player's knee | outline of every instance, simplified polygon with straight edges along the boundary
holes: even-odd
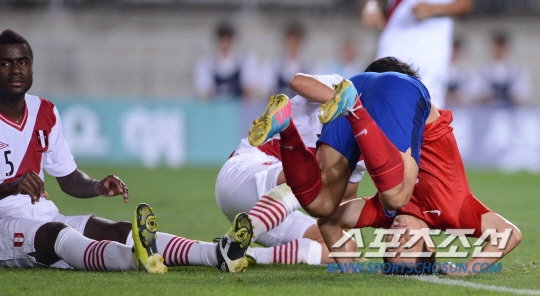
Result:
[[[385,209],[392,211],[398,210],[403,207],[407,205],[409,201],[411,196],[407,193],[409,192],[399,191],[390,192],[392,191],[387,191],[380,194],[380,199]]]
[[[115,237],[114,241],[125,243],[129,234],[132,229],[132,223],[130,222],[125,221],[115,222],[112,228],[112,232]]]
[[[345,248],[347,252],[356,252],[357,250],[357,246],[356,242],[354,238],[352,238],[348,240],[345,245]]]
[[[70,227],[72,227],[67,224],[59,222],[50,222],[41,226],[38,230],[35,237],[39,237],[44,236],[42,237],[56,238],[60,232],[61,231],[66,228]]]
[[[515,242],[516,247],[522,240],[522,236],[521,232],[517,227],[513,226],[512,227],[513,231],[512,232],[512,237]]]

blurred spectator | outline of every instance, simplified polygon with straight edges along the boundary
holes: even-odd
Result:
[[[265,95],[285,94],[291,98],[294,94],[289,88],[289,82],[296,73],[310,73],[311,69],[311,65],[301,57],[301,52],[305,35],[304,29],[298,24],[291,24],[286,27],[285,34],[284,47],[282,56],[278,59],[270,62],[266,65],[263,75],[263,91]]]
[[[199,96],[206,100],[211,98],[224,99],[233,99],[252,98],[254,91],[256,82],[254,79],[256,76],[255,61],[254,57],[243,53],[239,53],[235,47],[235,40],[236,34],[234,28],[228,24],[221,24],[218,28],[216,34],[217,40],[217,49],[213,56],[209,57],[201,57],[196,64],[194,81],[196,90]]]
[[[380,3],[375,0],[368,0],[362,11],[362,21],[365,26],[373,28],[382,29],[382,33],[380,37],[377,58],[393,56],[418,68],[421,79],[430,92],[432,102],[439,108],[444,108],[444,102],[447,85],[448,68],[450,61],[452,46],[452,39],[453,21],[451,17],[469,12],[473,7],[473,0],[399,0],[379,1],[384,3]],[[381,7],[386,8],[384,13]]]
[[[453,48],[451,62],[449,67],[448,84],[446,96],[446,102],[448,108],[473,104],[478,96],[479,80],[476,72],[466,67],[461,60],[463,53],[464,40],[460,38],[455,38],[453,42]]]
[[[509,41],[506,33],[498,32],[493,35],[492,40],[492,60],[480,69],[481,97],[481,101],[493,106],[512,106],[522,104],[526,102],[531,89],[530,80],[528,72],[510,59],[508,55],[509,48]]]
[[[322,69],[318,70],[315,74],[338,74],[345,78],[349,78],[353,76],[363,72],[367,66],[367,64],[359,59],[358,58],[358,53],[355,40],[351,36],[344,39],[340,49],[339,60],[331,61],[327,66]]]

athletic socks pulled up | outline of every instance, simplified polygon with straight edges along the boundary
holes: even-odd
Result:
[[[382,192],[393,188],[403,182],[404,178],[404,166],[403,159],[400,152],[388,138],[375,122],[365,108],[363,108],[359,99],[357,99],[352,110],[346,117],[350,123],[360,150],[364,157],[365,165],[377,189]]]
[[[121,271],[136,270],[137,266],[134,259],[131,246],[129,246],[112,241],[95,241],[84,236],[73,228],[69,227],[60,231],[54,246],[55,251],[57,255],[75,269],[82,270],[105,271]]]
[[[246,253],[256,259],[257,264],[271,264],[275,263],[288,264],[292,264],[305,263],[311,265],[317,265],[321,264],[322,248],[321,244],[310,239],[304,238],[300,238],[279,246],[264,248],[250,248]]]
[[[164,259],[164,263],[168,266],[204,266],[217,267],[218,262],[216,252],[216,244],[213,243],[196,241],[173,235],[166,233],[158,232],[156,244],[157,246],[158,252]],[[130,231],[126,244],[132,246],[133,242],[131,233]]]
[[[290,187],[286,184],[282,184],[272,189],[259,199],[252,209],[250,210],[248,214],[252,220],[252,223],[254,227],[255,241],[263,234],[266,233],[276,227],[285,220],[286,217],[301,207]]]
[[[297,199],[302,207],[309,205],[318,195],[322,188],[321,175],[318,163],[315,156],[305,145],[296,127],[292,118],[290,124],[280,135],[280,149],[284,173],[286,182],[291,188],[294,195]]]

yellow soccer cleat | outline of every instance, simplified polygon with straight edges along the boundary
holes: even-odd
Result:
[[[139,270],[151,273],[166,273],[168,270],[167,266],[163,264],[164,260],[163,257],[158,254],[156,242],[157,236],[156,232],[158,227],[157,219],[152,208],[147,204],[141,203],[137,208],[134,214],[134,218],[132,226],[132,235],[134,243],[134,258]]]
[[[219,242],[216,246],[216,251],[218,262],[217,268],[224,272],[229,272],[233,273],[245,270],[249,265],[248,259],[246,259],[246,251],[251,245],[252,240],[254,236],[253,231],[253,226],[247,213],[239,213],[233,221],[231,229],[220,239],[215,239]]]
[[[332,121],[336,118],[341,115],[347,115],[348,113],[354,106],[357,95],[357,91],[351,81],[346,79],[342,79],[344,80],[338,84],[334,85],[334,95],[332,99],[328,102],[320,106],[320,111],[319,118],[321,123],[325,124]]]
[[[250,144],[255,147],[262,145],[265,141],[272,137],[276,134],[281,132],[287,128],[290,122],[291,114],[291,105],[288,97],[283,94],[278,94],[280,95],[270,97],[270,101],[264,113],[257,119],[253,123],[248,134],[248,139]]]

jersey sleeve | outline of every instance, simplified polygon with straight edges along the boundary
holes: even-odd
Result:
[[[56,117],[55,125],[53,126],[49,135],[49,149],[44,153],[45,157],[44,164],[43,166],[47,172],[49,174],[55,177],[62,177],[67,175],[76,170],[77,166],[66,142],[63,136],[61,122],[57,108],[54,106],[54,114]]]

